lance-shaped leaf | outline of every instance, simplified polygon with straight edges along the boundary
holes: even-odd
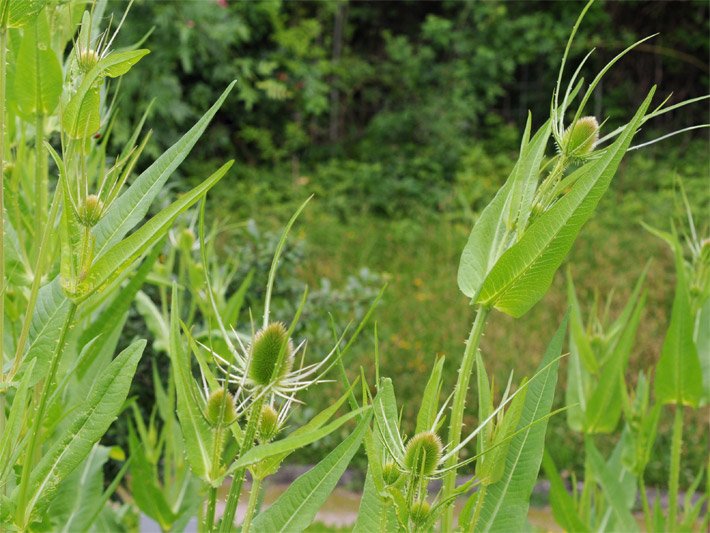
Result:
[[[28,393],[31,381],[32,373],[32,369],[37,361],[33,360],[28,363],[26,371],[16,390],[14,397],[6,423],[0,438],[0,486],[4,486],[7,481],[6,476],[10,473],[12,468],[16,463],[17,457],[12,455],[18,454],[22,451],[23,447],[19,445],[19,441],[24,423],[26,413],[28,409]],[[3,394],[7,394],[3,390]]]
[[[99,376],[86,398],[77,406],[75,415],[64,432],[52,444],[32,471],[30,479],[31,495],[27,505],[27,511],[39,511],[50,502],[59,484],[82,462],[118,415],[126,398],[137,365],[146,343],[143,339],[132,344],[118,355]]]
[[[118,242],[134,227],[142,221],[156,196],[162,191],[165,183],[169,177],[179,166],[189,153],[225,100],[236,82],[232,82],[225,90],[217,101],[200,119],[196,124],[133,181],[131,185],[109,208],[106,213],[93,229],[96,245],[95,256],[99,257],[112,246]]]
[[[93,264],[79,286],[80,298],[84,298],[94,291],[100,289],[110,283],[153,245],[162,238],[178,216],[194,204],[223,177],[232,165],[233,160],[224,165],[199,185],[181,196],[169,206],[162,210],[132,234],[112,247]]]
[[[710,299],[706,299],[699,313],[696,332],[696,342],[699,359],[701,365],[704,395],[704,402],[710,403]]]
[[[199,397],[191,370],[190,356],[180,335],[179,314],[179,304],[177,287],[174,283],[172,291],[172,305],[170,327],[170,355],[175,381],[175,387],[177,398],[177,412],[184,440],[187,459],[195,475],[205,480],[211,480],[212,466],[212,455],[214,447],[214,433],[204,416],[200,406],[205,404],[205,400]]]
[[[439,400],[442,384],[442,375],[445,358],[440,356],[437,360],[432,370],[428,381],[424,391],[417,416],[417,420],[415,434],[430,430],[436,418],[439,407]]]
[[[586,412],[585,429],[587,433],[610,433],[616,429],[622,410],[622,389],[624,385],[623,378],[634,342],[642,311],[645,305],[645,293],[637,302],[626,328],[622,332],[620,338],[607,362],[602,369],[599,380],[589,399]]]
[[[583,224],[590,218],[600,199],[607,189],[645,114],[654,93],[653,89],[616,142],[605,150],[599,157],[575,171],[574,185],[570,191],[561,198],[526,229],[521,239],[502,255],[486,278],[476,301],[486,306],[492,306],[514,317],[521,316],[540,300],[549,287],[556,271],[566,256]]]
[[[253,523],[254,532],[297,531],[303,531],[313,520],[316,514],[325,502],[359,448],[371,417],[370,411],[361,419],[352,433],[316,466],[293,482],[271,507],[256,517]]]
[[[580,532],[581,533],[589,530],[580,517],[576,509],[575,501],[566,489],[564,483],[559,474],[552,458],[546,449],[543,456],[542,466],[547,477],[550,483],[550,490],[549,497],[553,515],[558,524],[568,531]]]
[[[673,403],[679,405],[697,406],[703,394],[702,371],[696,346],[693,337],[693,329],[694,323],[691,309],[689,293],[681,247],[674,234],[675,241],[673,247],[675,258],[676,280],[676,286],[669,327],[661,351],[661,356],[656,368],[655,381],[655,392],[657,401],[664,404]]]
[[[539,130],[529,143],[530,121],[529,119],[522,142],[520,157],[506,182],[493,199],[482,212],[474,226],[461,256],[458,274],[459,289],[468,297],[474,298],[489,273],[509,244],[512,233],[517,229],[521,231],[527,223],[541,163],[550,133],[549,123]]]
[[[52,113],[58,104],[62,89],[62,69],[58,58],[50,44],[50,31],[46,13],[44,12],[25,28],[17,57],[15,69],[15,85],[14,89],[16,101],[19,110],[25,118],[31,119],[34,114],[48,115]]]
[[[503,475],[501,479],[488,487],[479,520],[475,525],[476,531],[524,531],[528,512],[530,496],[538,475],[543,454],[548,415],[552,406],[557,380],[559,361],[567,325],[566,316],[547,349],[536,375],[530,380],[521,417],[517,427],[525,429],[517,434],[510,443]]]
[[[607,501],[612,508],[614,514],[619,527],[619,531],[631,532],[638,531],[638,527],[634,519],[626,505],[627,500],[624,489],[604,460],[602,456],[594,445],[592,439],[588,436],[585,440],[585,452],[591,468],[602,489]]]

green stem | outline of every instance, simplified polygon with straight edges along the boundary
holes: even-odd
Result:
[[[653,526],[651,512],[648,500],[647,492],[643,472],[639,477],[639,486],[641,497],[643,511],[645,520],[646,530],[650,532]]]
[[[486,493],[487,489],[487,485],[482,485],[479,490],[479,493],[474,511],[471,522],[467,530],[467,531],[471,532],[475,532],[475,527],[479,519]]]
[[[68,332],[75,316],[77,305],[72,302],[69,307],[69,311],[62,327],[61,332],[51,359],[49,371],[40,395],[38,407],[34,415],[33,424],[30,431],[29,442],[22,471],[17,503],[17,524],[23,529],[27,528],[32,508],[27,508],[30,472],[31,473],[32,460],[36,452],[43,419],[52,384],[55,379]]]
[[[255,513],[261,487],[262,480],[259,478],[253,478],[247,510],[241,531],[243,533],[248,533],[250,529],[252,519]]]
[[[227,533],[232,530],[234,523],[234,519],[246,472],[246,468],[241,468],[234,472],[224,512],[219,529],[220,533]],[[252,447],[257,430],[264,400],[263,397],[252,404],[251,413],[245,432],[240,451],[240,456],[242,456]]]
[[[680,465],[682,443],[683,421],[683,407],[679,403],[675,408],[675,413],[672,437],[670,465],[669,490],[669,500],[668,521],[665,527],[669,530],[675,530],[677,517],[677,508],[679,487]]]
[[[210,487],[209,492],[208,506],[205,517],[205,532],[210,533],[214,526],[214,522],[216,510],[217,491],[217,487]]]
[[[465,404],[476,354],[488,314],[490,310],[480,305],[476,311],[476,316],[472,326],[463,356],[454,393],[448,438],[448,444],[452,449],[458,446],[461,441],[461,437]],[[443,497],[444,501],[452,496],[455,488],[456,476],[456,469],[451,468],[444,477]],[[442,531],[453,531],[453,506],[449,506],[442,518]],[[457,453],[448,462],[447,467],[452,467],[458,462]]]
[[[37,246],[41,241],[40,236],[45,223],[47,204],[47,181],[45,172],[46,166],[46,156],[44,152],[43,138],[44,126],[44,114],[38,113],[36,117],[35,130],[35,195],[36,200],[34,222],[34,242]]]

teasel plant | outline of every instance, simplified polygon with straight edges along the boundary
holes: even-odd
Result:
[[[109,143],[116,90],[108,81],[124,76],[148,51],[135,46],[125,50],[111,49],[115,31],[99,32],[106,2],[72,2],[52,3],[41,0],[3,0],[0,4],[0,160],[2,183],[0,242],[0,276],[4,284],[0,301],[0,336],[2,348],[0,380],[0,523],[4,529],[81,527],[94,521],[126,472],[125,465],[103,493],[102,463],[123,456],[97,444],[122,408],[146,341],[136,340],[114,358],[121,330],[132,300],[158,257],[153,249],[179,215],[195,203],[226,174],[231,162],[139,226],[153,201],[174,170],[183,161],[229,93],[231,86],[189,132],[138,175],[133,174],[148,137],[140,139],[146,115],[117,155],[110,152]],[[89,68],[76,66],[88,42],[99,49]],[[92,500],[81,488],[88,475],[101,498]],[[85,477],[75,474],[81,468]]]
[[[487,319],[493,309],[517,318],[523,315],[543,297],[582,227],[591,218],[599,201],[608,188],[624,155],[630,150],[643,147],[686,130],[670,133],[648,142],[632,145],[638,129],[653,118],[708,97],[703,96],[668,106],[668,97],[653,109],[650,105],[656,90],[652,88],[629,122],[604,135],[601,130],[606,123],[595,117],[583,116],[585,108],[603,77],[618,61],[646,39],[636,42],[618,54],[597,74],[586,88],[580,75],[589,53],[575,70],[564,90],[563,81],[568,55],[577,30],[593,1],[589,1],[574,25],[563,56],[557,83],[552,96],[549,120],[533,135],[530,115],[523,135],[519,157],[508,179],[477,219],[462,254],[458,274],[459,287],[475,308],[475,318],[467,340],[453,395],[448,440],[454,449],[461,441],[464,408],[477,352]],[[444,476],[444,498],[450,497],[455,492],[457,468],[453,468]],[[453,530],[453,508],[449,508],[442,518],[442,530]],[[547,147],[552,140],[556,146],[556,154],[546,158]],[[566,126],[565,119],[572,110],[574,119]],[[457,457],[450,457],[449,466],[456,465]],[[575,108],[571,107],[581,93],[581,98]]]
[[[305,201],[286,225],[276,249],[267,280],[262,326],[257,329],[252,321],[248,332],[238,331],[235,324],[227,324],[221,315],[209,275],[205,277],[207,300],[215,324],[198,340],[187,323],[181,321],[181,296],[177,283],[172,286],[169,353],[175,378],[178,414],[188,460],[193,473],[202,480],[207,490],[207,499],[200,512],[200,528],[205,531],[229,531],[233,529],[236,510],[247,472],[251,474],[252,481],[247,509],[241,530],[269,530],[269,523],[275,523],[282,507],[305,497],[298,494],[300,485],[323,484],[323,470],[329,486],[309,495],[309,513],[288,517],[307,525],[330,492],[360,445],[365,427],[370,418],[371,406],[352,403],[350,412],[331,420],[348,399],[353,399],[355,383],[343,382],[347,392],[305,424],[282,436],[293,408],[302,403],[298,396],[299,392],[330,380],[325,376],[337,366],[344,373],[342,358],[360,333],[378,302],[378,297],[347,341],[349,326],[334,339],[334,347],[314,363],[306,364],[306,340],[294,343],[292,337],[307,298],[306,290],[289,326],[271,319],[271,300],[280,258],[289,233],[298,216],[307,205]],[[272,508],[256,516],[263,480],[277,471],[285,458],[299,448],[323,438],[357,416],[358,430],[312,470],[299,478]],[[198,248],[202,251],[202,272],[211,272],[206,251],[203,202],[200,212]],[[218,490],[229,477],[231,481],[221,520],[216,515]],[[193,376],[190,359],[197,359],[199,374]]]

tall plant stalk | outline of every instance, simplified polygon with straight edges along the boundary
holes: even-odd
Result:
[[[250,490],[250,495],[247,509],[244,521],[242,525],[242,533],[248,533],[250,529],[251,523],[256,509],[260,491],[261,491],[261,486],[262,480],[258,478],[254,478]]]
[[[29,481],[32,463],[39,441],[39,436],[52,384],[56,376],[64,346],[66,342],[68,332],[73,322],[76,311],[77,305],[72,302],[61,330],[60,335],[51,359],[49,371],[41,391],[37,409],[34,414],[32,426],[30,430],[28,447],[25,455],[26,459],[23,465],[17,505],[17,523],[24,527],[29,523],[31,510],[26,509],[28,499]]]
[[[675,407],[675,411],[671,447],[669,486],[668,520],[666,526],[667,530],[673,530],[676,528],[679,484],[683,426],[683,406],[679,402]]]
[[[224,512],[219,529],[220,533],[227,533],[232,530],[237,507],[246,472],[246,468],[241,468],[234,472]],[[252,446],[258,427],[264,400],[263,396],[252,404],[251,412],[240,450],[240,455],[243,456]]]
[[[448,438],[448,442],[452,449],[460,445],[466,397],[468,392],[470,379],[474,365],[476,352],[479,345],[490,309],[479,305],[476,310],[476,315],[471,329],[458,373],[457,381],[454,392]],[[443,498],[447,499],[452,495],[455,488],[456,476],[456,469],[452,469],[444,476],[444,491]],[[453,527],[453,507],[449,507],[442,519],[442,531],[451,531]],[[446,466],[450,467],[456,464],[458,458],[455,454]]]
[[[5,151],[5,119],[7,103],[6,98],[6,66],[7,30],[8,2],[3,2],[0,17],[0,284],[0,330],[0,383],[4,383],[4,375],[3,371],[4,363],[4,323],[5,319],[4,308],[6,279],[5,274],[4,243],[4,173]],[[0,435],[4,431],[5,419],[5,393],[1,393],[0,398]]]

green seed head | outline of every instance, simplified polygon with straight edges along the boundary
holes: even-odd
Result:
[[[78,216],[80,223],[86,227],[93,227],[100,220],[104,205],[100,198],[97,195],[93,194],[87,196],[82,203],[79,208]]]
[[[248,377],[258,385],[265,386],[271,385],[287,374],[293,368],[293,344],[284,325],[278,321],[257,332],[254,338],[250,350],[250,359],[248,371]]]
[[[414,435],[409,441],[406,447],[404,461],[405,465],[409,471],[416,475],[431,476],[434,472],[442,456],[442,444],[440,438],[434,432],[426,431]]]
[[[383,467],[383,479],[387,485],[393,485],[397,482],[400,477],[400,470],[394,462],[387,462]]]
[[[94,50],[89,48],[79,48],[76,52],[77,62],[80,70],[85,73],[92,69],[98,63],[99,59],[98,53]]]
[[[410,518],[413,523],[417,525],[423,525],[427,521],[430,516],[431,512],[431,505],[425,500],[414,502],[410,510]]]
[[[224,388],[220,388],[213,391],[208,398],[206,412],[206,417],[209,423],[215,427],[219,426],[224,427],[230,425],[236,420],[237,416],[234,399],[231,393]]]
[[[3,175],[7,177],[7,176],[11,176],[13,172],[15,166],[13,162],[5,161],[3,165]]]
[[[278,414],[274,408],[270,405],[263,405],[261,411],[261,415],[259,425],[259,440],[262,442],[268,442],[274,438],[279,431]]]
[[[579,119],[574,125],[570,125],[565,131],[562,137],[562,144],[561,149],[564,154],[570,157],[578,158],[586,156],[592,152],[596,143],[599,139],[599,125],[596,118],[592,116],[587,116]]]

